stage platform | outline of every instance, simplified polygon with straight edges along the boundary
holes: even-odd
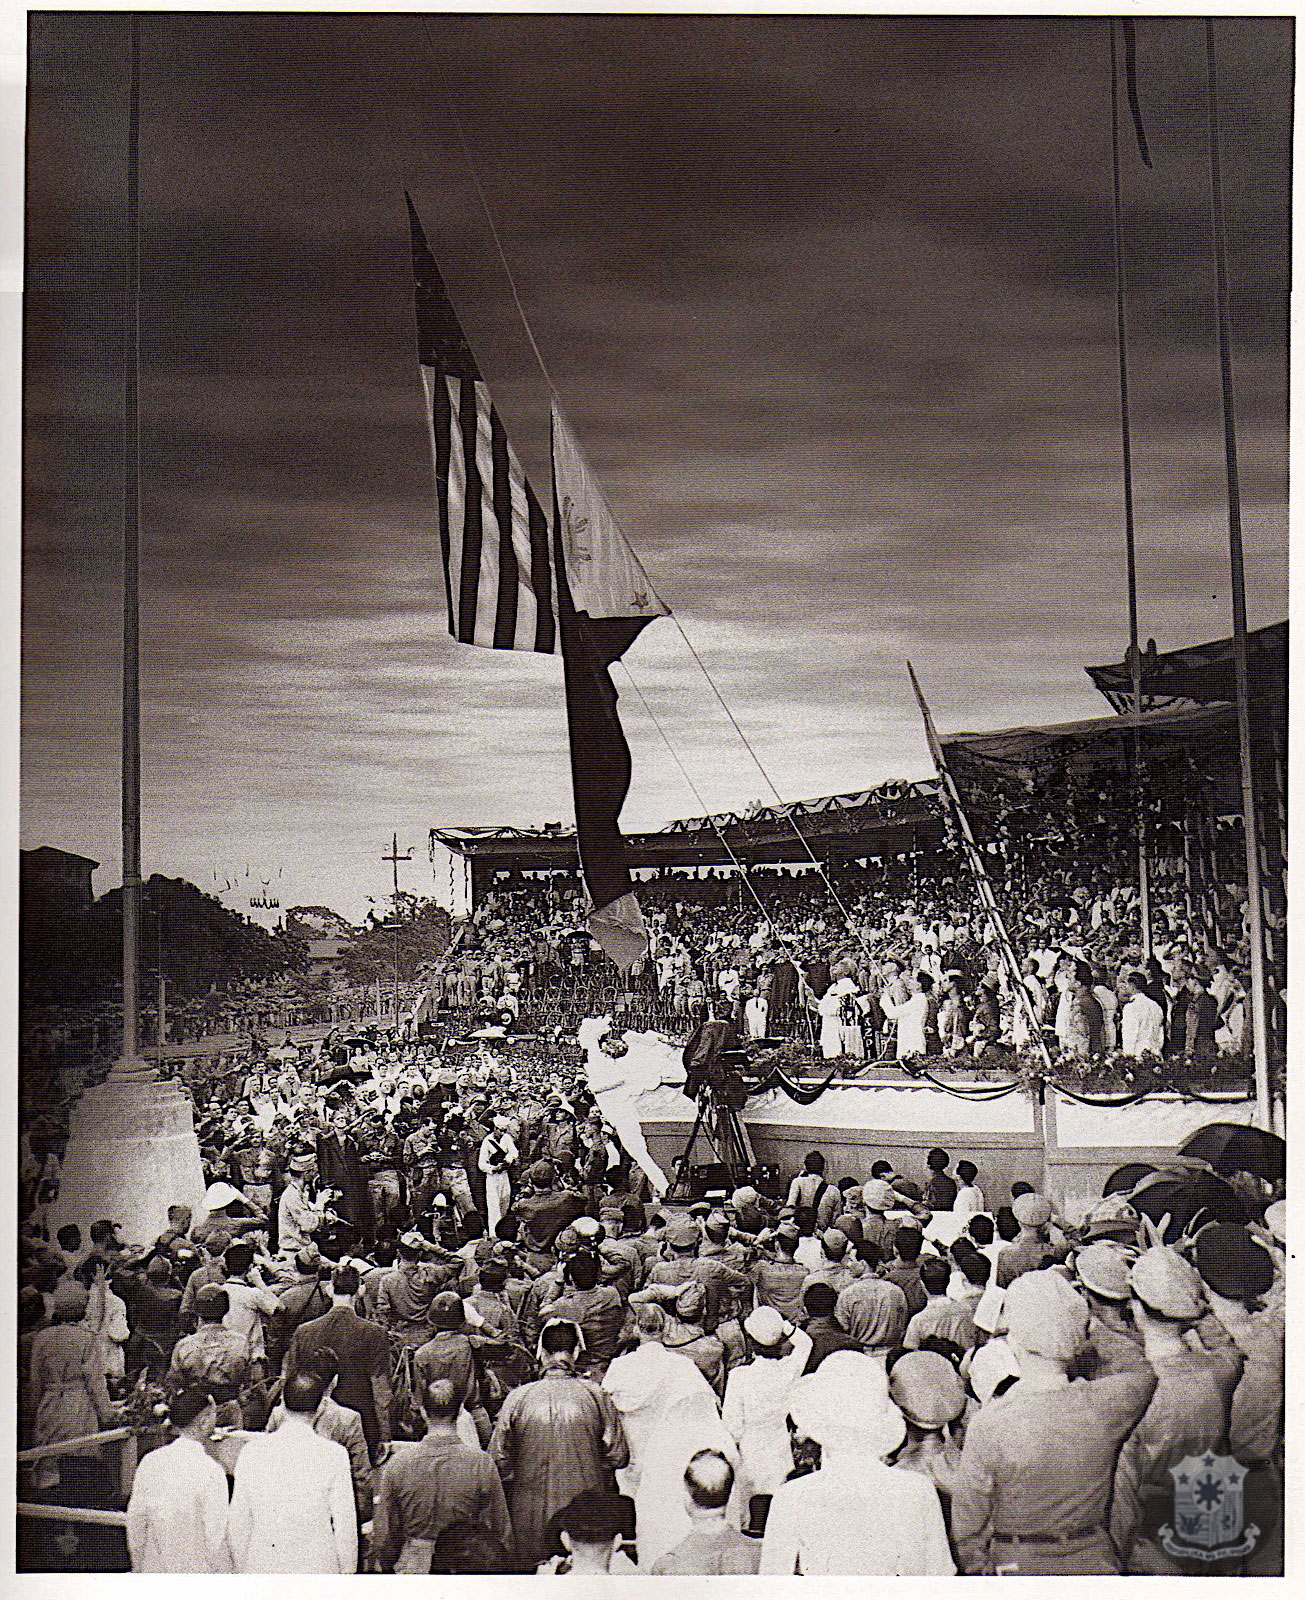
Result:
[[[811,1105],[802,1106],[777,1089],[750,1099],[740,1114],[760,1162],[776,1163],[784,1174],[800,1170],[804,1154],[817,1147],[826,1155],[828,1178],[866,1180],[876,1159],[888,1159],[900,1174],[924,1182],[928,1149],[941,1145],[955,1160],[968,1156],[979,1169],[979,1183],[991,1208],[1009,1202],[1011,1183],[1023,1180],[1050,1194],[1071,1222],[1079,1219],[1113,1170],[1127,1161],[1155,1161],[1170,1155],[1189,1133],[1212,1121],[1251,1122],[1254,1102],[1236,1094],[1194,1100],[1159,1094],[1127,1107],[1085,1106],[1051,1089],[1041,1105],[1021,1089],[997,1099],[963,1097],[992,1087],[992,1079],[955,1077],[956,1093],[910,1078],[900,1067],[873,1068],[854,1080],[837,1080]],[[692,1131],[695,1107],[678,1089],[664,1084],[637,1097],[638,1113],[650,1151],[667,1172],[672,1171]],[[701,1135],[692,1160],[706,1162],[715,1158]]]

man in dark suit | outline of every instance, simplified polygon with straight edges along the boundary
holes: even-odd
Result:
[[[391,1439],[391,1393],[389,1347],[385,1329],[358,1316],[352,1307],[361,1285],[356,1267],[343,1265],[336,1268],[331,1279],[331,1309],[325,1315],[300,1325],[291,1341],[286,1362],[287,1377],[303,1367],[311,1352],[330,1347],[335,1353],[339,1363],[339,1380],[335,1396],[339,1404],[359,1412],[370,1452],[374,1459],[380,1444]]]

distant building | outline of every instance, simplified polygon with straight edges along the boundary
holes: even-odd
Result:
[[[98,861],[50,846],[43,846],[30,850],[20,851],[20,917],[25,933],[50,928],[67,919],[81,916],[93,903],[92,875],[99,865]]]
[[[343,951],[349,947],[351,940],[340,936],[328,936],[309,940],[307,944],[310,976],[334,976],[343,972],[341,959]]]

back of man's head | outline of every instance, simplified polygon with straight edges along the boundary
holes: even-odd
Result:
[[[697,1508],[706,1511],[723,1511],[729,1501],[734,1482],[734,1469],[726,1457],[719,1451],[704,1448],[692,1456],[685,1470],[685,1486],[690,1501]]]
[[[579,1342],[579,1332],[574,1324],[560,1320],[545,1324],[540,1337],[540,1347],[545,1355],[562,1354],[573,1354],[577,1351]]]
[[[288,1414],[313,1416],[321,1404],[327,1385],[316,1371],[298,1370],[288,1378],[283,1388],[283,1403]]]
[[[859,1261],[872,1271],[879,1269],[883,1259],[883,1254],[879,1245],[873,1239],[862,1239],[854,1243],[854,1248]]]
[[[566,1264],[565,1271],[570,1282],[578,1290],[585,1291],[593,1289],[597,1285],[599,1274],[599,1258],[593,1251],[580,1251],[569,1258]]]
[[[338,1297],[351,1299],[358,1294],[360,1286],[360,1276],[357,1268],[351,1265],[341,1265],[336,1267],[332,1275],[332,1294]]]
[[[898,1228],[894,1237],[894,1247],[897,1257],[906,1264],[919,1260],[923,1240],[923,1236],[920,1230],[911,1226],[903,1226]]]
[[[992,1264],[988,1257],[978,1250],[967,1255],[959,1264],[960,1270],[969,1284],[977,1287],[986,1288],[990,1280],[992,1268]]]
[[[433,1379],[427,1383],[422,1393],[421,1402],[423,1414],[429,1422],[454,1423],[460,1408],[460,1396],[452,1380],[442,1377]]]
[[[938,1256],[930,1255],[921,1259],[919,1268],[921,1283],[930,1295],[941,1295],[945,1293],[951,1276],[951,1267],[948,1261]]]
[[[503,1261],[489,1260],[481,1266],[478,1273],[478,1281],[481,1288],[492,1293],[501,1293],[505,1287],[508,1279],[508,1267]]]
[[[804,1169],[807,1174],[823,1175],[826,1163],[824,1155],[820,1151],[816,1150],[808,1153],[804,1159]]]
[[[823,1281],[817,1281],[807,1285],[803,1295],[803,1305],[809,1317],[829,1317],[833,1315],[837,1299],[836,1293],[832,1285]]]
[[[966,1225],[966,1231],[978,1246],[992,1244],[995,1234],[995,1226],[992,1218],[985,1214],[979,1213],[970,1217]]]
[[[254,1259],[254,1248],[241,1240],[229,1245],[224,1254],[224,1265],[228,1274],[233,1277],[241,1276],[252,1266]]]
[[[80,1249],[82,1241],[81,1231],[78,1225],[69,1223],[62,1226],[57,1230],[56,1240],[60,1248],[68,1252],[74,1252]]]

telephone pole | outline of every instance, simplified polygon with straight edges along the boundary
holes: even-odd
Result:
[[[392,864],[393,872],[393,910],[392,914],[393,942],[393,988],[394,1022],[397,1031],[400,1017],[399,982],[399,945],[400,909],[398,869],[400,862],[412,861],[413,853],[411,849],[402,854],[397,851],[397,831],[392,837],[391,852],[381,859]]]

